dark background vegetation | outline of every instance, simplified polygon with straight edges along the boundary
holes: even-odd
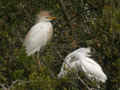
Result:
[[[107,74],[108,78],[107,82],[103,85],[105,86],[102,90],[120,90],[120,1],[118,0],[0,0],[0,86],[1,90],[16,90],[87,90],[85,86],[81,82],[77,80],[65,79],[59,79],[61,80],[56,79],[57,75],[59,72],[63,61],[66,55],[78,48],[83,47],[92,47],[93,51],[95,52],[93,56],[97,62],[101,65],[105,73]],[[26,34],[35,22],[35,16],[41,9],[50,10],[52,13],[52,15],[57,17],[57,20],[53,22],[54,28],[54,34],[51,42],[45,47],[43,52],[41,53],[40,59],[46,63],[46,65],[41,66],[39,70],[37,66],[36,61],[26,55],[23,45],[23,41]],[[92,84],[89,85],[92,86]]]

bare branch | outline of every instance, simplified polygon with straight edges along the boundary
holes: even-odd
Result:
[[[62,8],[62,12],[63,12],[66,19],[68,22],[70,20],[68,14],[65,12],[67,11],[65,6],[63,0],[59,0],[59,2]]]
[[[1,86],[3,90],[8,90],[6,86],[5,88],[5,84],[0,84],[0,86]]]
[[[59,51],[58,51],[56,47],[54,47],[52,48],[56,51],[57,55],[61,58],[59,59],[63,59],[63,57]]]
[[[54,73],[50,68],[48,64],[45,62],[44,61],[46,60],[43,60],[42,62],[45,66],[49,67],[47,68],[52,78],[55,78],[56,77]]]
[[[67,25],[72,29],[71,22],[68,14],[67,13],[66,7],[65,6],[63,0],[59,0],[60,5],[62,9],[62,11],[64,15],[65,20],[67,21]]]
[[[29,81],[19,80],[15,80],[15,82],[14,80],[10,86],[9,86],[5,84],[0,84],[0,85],[2,89],[3,90],[11,90],[11,88],[13,88],[16,83],[19,83],[20,86],[20,84],[29,83],[33,81]]]
[[[30,80],[27,81],[23,80],[18,80],[18,84],[20,85],[33,82],[33,80],[28,81]]]
[[[89,88],[89,86],[82,80],[80,76],[78,76],[78,80],[79,80],[85,85],[88,90],[91,90],[91,88]]]
[[[20,81],[18,80],[13,81],[12,83],[9,87],[9,89],[13,88],[14,85],[18,82]]]

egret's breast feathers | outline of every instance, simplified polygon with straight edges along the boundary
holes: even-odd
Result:
[[[27,53],[30,53],[31,54],[35,52],[40,50],[40,48],[46,45],[48,41],[48,38],[51,38],[52,34],[53,33],[49,34],[49,33],[53,31],[51,30],[50,32],[51,27],[52,29],[52,24],[49,22],[43,22],[39,23],[33,26],[29,32],[28,33],[26,37],[24,43],[25,48],[26,46]]]

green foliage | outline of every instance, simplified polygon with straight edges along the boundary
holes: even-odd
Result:
[[[106,88],[103,87],[101,90],[117,90],[120,86],[120,1],[118,0],[63,0],[64,4],[67,9],[66,12],[68,15],[70,20],[66,19],[61,6],[59,0],[10,0],[12,1],[4,0],[0,0],[0,58],[0,83],[6,86],[10,86],[13,82],[17,80],[21,80],[19,83],[19,81],[10,89],[13,90],[70,90],[86,90],[86,87],[78,80],[74,80],[68,77],[62,79],[58,79],[57,76],[60,70],[62,62],[67,54],[80,47],[88,47],[86,46],[92,47],[94,52],[93,55],[95,59],[103,68],[108,77],[108,80],[105,85]],[[41,54],[40,61],[46,64],[38,67],[37,60],[33,60],[32,56],[27,56],[24,49],[23,45],[23,41],[26,34],[29,30],[31,26],[35,23],[35,15],[42,9],[46,9],[51,11],[53,15],[57,17],[57,21],[53,22],[54,28],[54,35],[52,41],[45,47],[43,52]],[[82,79],[87,81],[87,84],[94,87],[96,83],[90,81],[85,78],[84,74],[80,73]]]

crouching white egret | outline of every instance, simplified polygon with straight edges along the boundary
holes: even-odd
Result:
[[[25,47],[27,55],[29,56],[35,53],[35,52],[39,52],[40,51],[42,47],[44,47],[51,38],[53,33],[53,27],[50,21],[54,20],[55,19],[57,18],[50,16],[50,13],[47,11],[42,11],[37,15],[37,19],[36,23],[30,30],[27,34],[24,41],[24,44],[23,44]]]
[[[89,48],[80,48],[76,50],[68,55],[65,59],[62,65],[60,73],[58,75],[59,79],[60,78],[64,77],[67,73],[73,70],[73,69],[78,72],[79,71],[85,72],[84,73],[86,76],[87,77],[92,80],[93,79],[97,79],[95,80],[99,82],[103,82],[104,83],[107,79],[107,77],[103,71],[100,65],[91,58],[90,57],[91,49]]]

